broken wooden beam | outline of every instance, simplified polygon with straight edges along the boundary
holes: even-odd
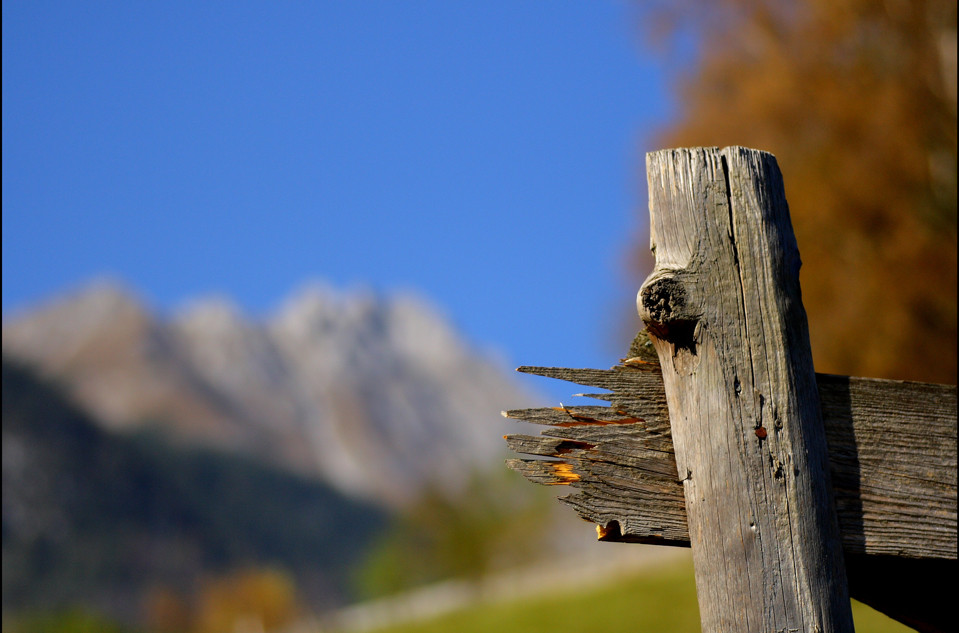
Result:
[[[956,386],[816,374],[828,447],[830,470],[844,553],[851,554],[898,556],[913,558],[957,559]],[[639,366],[620,365],[610,370],[521,367],[520,371],[611,391],[600,395],[610,401],[610,407],[563,407],[507,411],[507,417],[547,426],[540,437],[507,435],[508,446],[517,453],[561,459],[563,476],[553,476],[556,461],[512,459],[509,466],[541,484],[569,485],[578,491],[562,499],[585,519],[604,527],[617,523],[604,540],[688,546],[689,539],[683,507],[683,491],[677,474],[660,367],[655,361]]]
[[[948,630],[952,619],[949,584],[938,579],[957,573],[957,391],[955,386],[816,374],[829,455],[829,464],[851,596],[920,631]],[[508,435],[510,449],[539,459],[510,459],[509,466],[537,483],[568,486],[576,492],[561,498],[584,519],[596,524],[599,541],[689,546],[684,499],[676,468],[660,366],[648,353],[648,340],[643,331],[634,343],[630,358],[610,370],[522,367],[518,370],[607,391],[590,396],[609,402],[609,407],[561,407],[507,411],[505,416],[546,426],[541,436]]]
[[[506,414],[548,426],[542,437],[506,436],[513,449],[547,459],[511,460],[511,466],[541,483],[573,485],[579,492],[563,499],[597,525],[600,539],[692,545],[702,626],[709,631],[811,630],[835,633],[853,630],[848,591],[896,618],[925,630],[944,630],[948,622],[940,583],[929,585],[931,564],[956,569],[956,387],[815,375],[799,284],[800,261],[778,165],[771,154],[740,147],[665,150],[647,155],[652,247],[657,266],[640,290],[636,306],[650,334],[619,367],[608,371],[541,368],[534,372],[609,390],[593,397],[610,402],[610,407],[563,407],[510,412]],[[915,575],[906,591],[890,592],[875,570]],[[924,595],[934,597],[936,605],[923,605]]]

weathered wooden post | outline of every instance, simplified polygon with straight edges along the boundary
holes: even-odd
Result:
[[[658,266],[639,292],[638,307],[648,325],[619,364],[609,370],[527,367],[518,370],[607,390],[588,397],[607,401],[609,406],[566,406],[508,411],[504,415],[546,426],[540,436],[507,435],[508,445],[517,452],[556,459],[509,459],[509,465],[536,483],[570,486],[575,492],[560,499],[597,527],[599,540],[693,547],[704,631],[839,631],[852,629],[847,592],[855,598],[920,631],[943,632],[955,629],[951,586],[939,579],[957,574],[957,391],[956,386],[814,374],[798,284],[798,259],[778,168],[772,155],[740,148],[657,151],[648,158],[652,239]]]
[[[647,155],[652,244],[657,266],[638,294],[638,307],[660,359],[678,470],[683,485],[702,621],[704,631],[853,631],[852,617],[828,467],[827,448],[799,283],[800,260],[790,221],[781,175],[773,155],[739,147],[666,150]]]

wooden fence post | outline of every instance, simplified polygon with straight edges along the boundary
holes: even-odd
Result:
[[[940,633],[956,628],[951,585],[940,580],[957,574],[957,386],[818,374],[813,375],[798,288],[798,261],[776,161],[767,154],[739,148],[665,151],[649,156],[652,232],[658,267],[639,294],[640,309],[651,329],[639,332],[626,357],[609,370],[522,366],[518,371],[568,381],[604,391],[585,394],[610,405],[565,406],[504,411],[505,416],[545,426],[539,436],[506,435],[511,449],[539,459],[508,459],[508,465],[535,483],[567,486],[573,491],[560,499],[597,528],[599,541],[694,546],[704,630],[842,630],[850,627],[844,592],[918,631]],[[838,555],[830,487],[845,561]]]
[[[678,472],[682,479],[703,631],[781,631],[826,632],[854,630],[830,480],[827,448],[798,277],[800,261],[790,222],[780,171],[772,154],[737,147],[666,150],[647,155],[652,244],[657,266],[639,293],[638,306],[660,359]]]

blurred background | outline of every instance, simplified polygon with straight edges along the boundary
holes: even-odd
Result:
[[[503,409],[567,403],[577,386],[512,373],[521,364],[607,368],[624,356],[637,329],[634,294],[649,271],[644,152],[679,145],[743,145],[773,152],[780,162],[803,263],[801,280],[817,371],[956,384],[956,3],[949,0],[698,0],[581,2],[138,3],[12,2],[3,3],[3,627],[12,631],[231,632],[235,631],[386,630],[699,630],[689,556],[646,546],[596,543],[593,528],[504,466]],[[860,630],[897,630],[890,620],[859,608]]]

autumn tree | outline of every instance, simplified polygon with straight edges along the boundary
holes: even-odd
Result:
[[[195,632],[200,633],[231,633],[238,630],[271,631],[290,625],[301,612],[294,583],[286,573],[278,570],[261,568],[249,568],[207,580],[200,593],[195,620]]]
[[[290,575],[279,569],[259,567],[248,567],[236,569],[202,579],[197,588],[183,591],[161,586],[155,587],[146,594],[144,602],[144,623],[150,633],[235,633],[239,631],[267,632],[286,629],[304,614],[304,610],[298,599],[295,583]]]
[[[667,3],[644,2],[644,21],[667,46],[667,53],[683,53],[686,47],[667,43],[696,40],[695,66],[678,83],[679,106],[676,122],[658,137],[655,147],[744,145],[775,153],[781,167],[803,263],[801,282],[817,371],[956,383],[956,234],[956,1],[950,0],[680,0]]]

